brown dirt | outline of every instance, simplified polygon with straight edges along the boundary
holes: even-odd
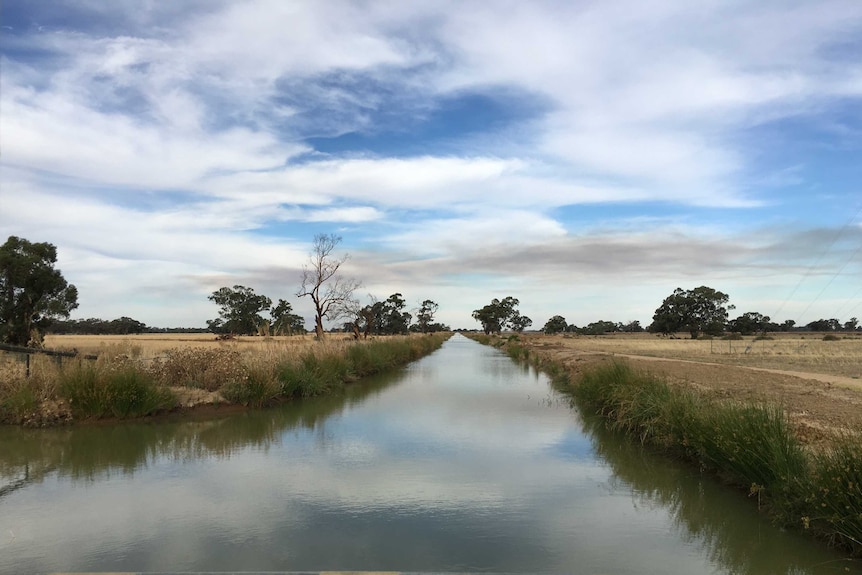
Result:
[[[714,397],[749,402],[762,402],[782,405],[789,417],[798,436],[807,443],[815,443],[837,432],[847,431],[862,432],[862,381],[853,378],[827,374],[747,367],[669,358],[661,358],[624,354],[604,354],[593,351],[579,351],[570,344],[556,343],[543,337],[522,342],[542,355],[558,361],[577,373],[596,363],[622,357],[634,367],[658,375],[674,385],[692,387]]]

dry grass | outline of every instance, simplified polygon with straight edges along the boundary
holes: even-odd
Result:
[[[204,348],[244,350],[253,350],[258,351],[262,349],[306,348],[314,344],[314,335],[267,337],[238,337],[232,340],[224,341],[217,340],[214,334],[147,334],[116,336],[108,335],[47,335],[43,346],[50,349],[67,350],[76,350],[84,354],[122,353],[131,357],[146,359],[163,356],[168,350],[179,348]],[[325,343],[329,345],[338,345],[345,336],[341,334],[333,334]]]
[[[36,355],[29,358],[30,376],[26,376],[25,354],[0,353],[0,421],[37,425],[49,424],[68,419],[67,412],[76,419],[112,417],[137,417],[195,403],[190,397],[205,394],[208,401],[260,406],[295,397],[306,397],[328,393],[357,378],[407,363],[439,347],[447,336],[393,336],[357,341],[350,337],[333,335],[324,342],[316,342],[312,336],[275,337],[250,337],[220,342],[210,335],[177,335],[150,334],[139,336],[55,336],[48,338],[46,347],[57,350],[75,350],[83,355],[72,358]],[[89,360],[84,354],[98,357]]]
[[[823,341],[823,334],[795,334],[773,334],[774,340],[756,340],[752,337],[746,337],[742,340],[732,341],[718,338],[711,340],[674,339],[647,334],[618,334],[607,336],[535,335],[530,338],[537,343],[559,345],[576,351],[669,358],[742,366],[826,374],[862,379],[862,335],[850,335],[837,341]]]

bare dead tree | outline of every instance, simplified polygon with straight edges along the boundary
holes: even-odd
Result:
[[[332,234],[318,234],[314,238],[308,264],[303,267],[301,286],[297,293],[297,297],[310,296],[315,306],[315,329],[318,339],[324,339],[323,318],[334,320],[351,307],[354,291],[360,286],[360,282],[350,278],[344,278],[338,272],[342,264],[349,258],[349,253],[336,258],[333,252],[341,241],[342,237]]]

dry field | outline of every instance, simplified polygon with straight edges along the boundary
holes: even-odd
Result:
[[[566,335],[534,336],[539,342],[552,343],[583,352],[653,357],[788,371],[833,375],[859,379],[862,384],[862,334],[838,334],[842,339],[835,341],[823,341],[823,334],[809,333],[795,334],[774,334],[772,340],[756,340],[752,337],[747,337],[742,340],[690,340],[687,336],[675,339],[648,334],[618,334],[607,336],[572,336]]]
[[[273,337],[240,337],[225,341],[217,340],[215,335],[204,333],[178,333],[176,334],[144,334],[116,336],[112,335],[49,335],[45,337],[44,347],[49,349],[66,350],[76,350],[83,354],[123,353],[132,357],[145,359],[158,357],[172,349],[193,347],[257,351],[272,348],[304,348],[311,344],[314,340],[312,335]],[[327,343],[337,344],[345,335],[333,334]]]

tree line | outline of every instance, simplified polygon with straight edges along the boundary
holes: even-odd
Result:
[[[56,333],[86,333],[127,334],[158,330],[126,316],[108,321],[97,319],[67,320],[77,306],[78,288],[67,282],[56,268],[57,248],[48,242],[36,243],[12,235],[0,248],[0,341],[18,345],[39,345],[46,330],[51,329]],[[429,299],[424,300],[413,314],[405,310],[407,305],[401,293],[394,293],[383,301],[369,295],[370,303],[363,305],[355,295],[362,283],[341,274],[341,268],[350,256],[335,254],[342,237],[331,234],[316,235],[295,296],[310,298],[315,311],[314,328],[317,338],[324,338],[324,321],[341,322],[340,329],[352,333],[355,338],[379,334],[448,331],[449,327],[433,320],[440,305]],[[759,332],[800,330],[823,331],[862,331],[857,318],[842,322],[837,319],[818,319],[798,328],[792,319],[779,324],[759,312],[748,312],[728,321],[728,311],[735,309],[726,294],[705,285],[690,290],[676,289],[657,307],[647,331],[666,335],[687,331],[693,339],[702,334],[719,335],[727,331],[748,335]],[[242,285],[217,289],[209,297],[219,308],[219,317],[207,321],[207,330],[221,334],[241,334],[288,335],[306,332],[303,319],[287,300],[279,299],[274,306],[270,298]],[[521,332],[532,325],[532,320],[518,311],[519,299],[507,295],[473,311],[472,316],[487,334],[510,330]],[[603,320],[580,327],[567,324],[563,316],[555,315],[542,327],[545,333],[573,332],[587,334],[644,331],[639,322],[632,321],[625,324]]]
[[[746,312],[729,321],[729,311],[736,307],[729,304],[729,295],[704,285],[689,290],[678,288],[664,300],[654,313],[653,321],[645,330],[650,332],[668,335],[687,331],[693,339],[703,335],[717,336],[727,332],[748,335],[771,332],[808,331],[828,332],[843,331],[862,331],[858,319],[854,317],[843,323],[836,319],[820,319],[798,327],[793,319],[779,324],[772,321],[770,317],[758,312]],[[554,315],[545,325],[542,331],[549,334],[565,332],[599,336],[604,333],[644,331],[637,320],[626,324],[604,321],[594,322],[582,328],[568,324],[562,315]]]

